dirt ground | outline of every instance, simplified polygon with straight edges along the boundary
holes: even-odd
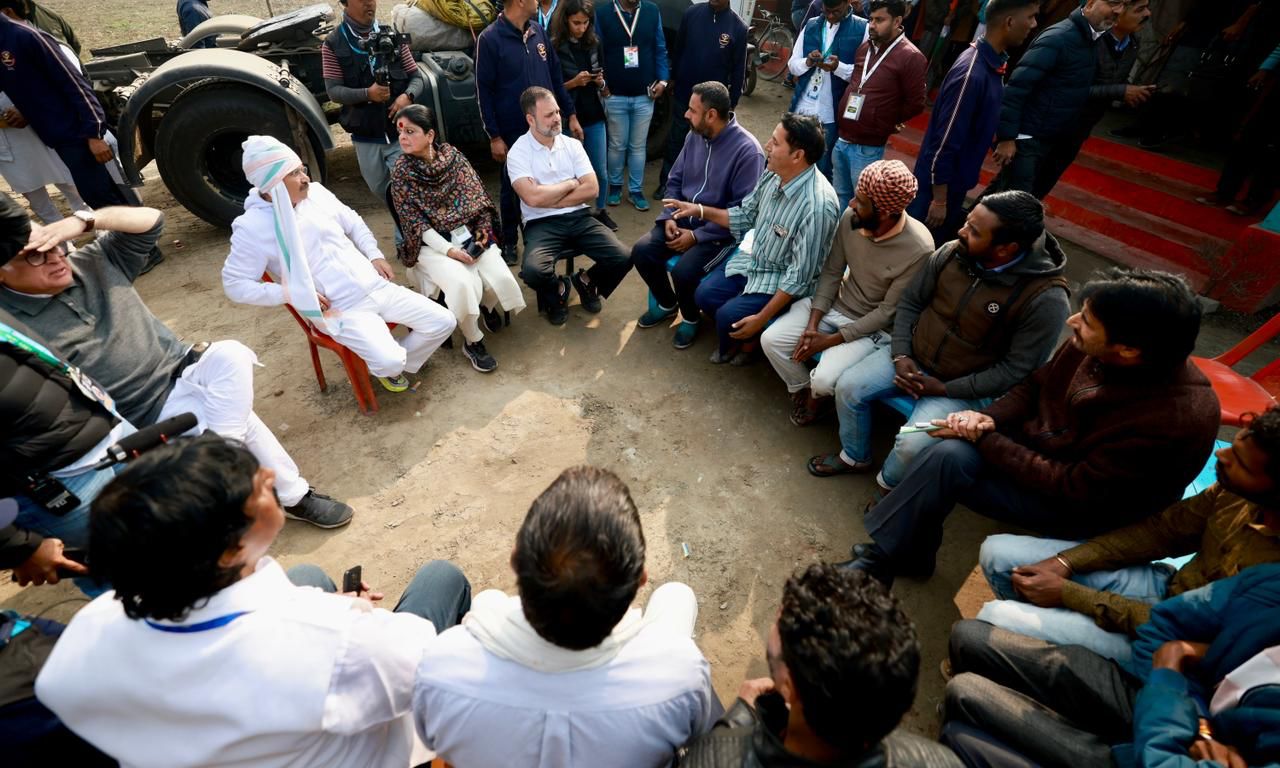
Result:
[[[358,512],[348,528],[327,533],[296,522],[287,525],[271,553],[286,565],[315,562],[336,578],[349,566],[362,563],[366,579],[395,599],[420,564],[437,557],[460,564],[475,588],[515,589],[508,557],[515,533],[531,500],[567,466],[586,463],[611,468],[629,484],[645,525],[651,585],[680,579],[700,596],[697,641],[709,659],[720,696],[730,702],[741,680],[764,674],[763,645],[783,584],[796,567],[813,561],[847,559],[850,544],[867,539],[860,518],[873,486],[871,477],[811,478],[803,466],[809,456],[838,447],[834,420],[801,430],[789,424],[787,394],[766,362],[744,369],[710,365],[713,337],[707,332],[691,350],[675,351],[667,329],[637,330],[635,321],[646,303],[644,283],[631,274],[597,316],[572,306],[567,324],[556,329],[531,308],[486,341],[500,368],[488,377],[472,371],[458,349],[438,351],[418,378],[417,391],[379,394],[380,413],[362,417],[335,356],[322,353],[329,391],[319,391],[302,334],[285,310],[232,305],[223,294],[219,275],[229,236],[178,207],[151,167],[143,197],[166,212],[165,263],[138,281],[138,289],[155,314],[189,342],[237,338],[256,350],[263,365],[255,376],[256,410],[281,439],[314,487],[350,502]],[[935,735],[942,683],[937,671],[952,621],[975,612],[986,592],[974,572],[978,543],[997,526],[965,510],[950,517],[937,573],[927,584],[902,579],[896,589],[920,635],[923,653],[919,695],[905,725],[921,734]],[[121,6],[80,0],[52,0],[49,5],[69,18],[90,47],[161,34],[177,37],[172,0],[140,0],[121,13]],[[393,255],[390,218],[363,184],[346,137],[330,156],[329,188],[366,218],[388,255]],[[70,585],[25,590],[0,585],[4,606],[68,619],[77,593]],[[791,92],[762,81],[756,93],[741,102],[738,119],[758,137],[767,137]],[[628,245],[651,226],[653,212],[641,214],[625,204],[612,212]],[[267,15],[263,2],[217,0],[215,12]],[[1201,351],[1216,353],[1239,337],[1230,330],[1205,332]],[[1080,282],[1100,262],[1072,248],[1071,278]],[[496,167],[486,158],[472,158],[496,197]],[[897,422],[881,417],[877,456],[885,452]],[[658,168],[648,166],[646,192],[654,186]],[[306,4],[274,2],[276,13]]]

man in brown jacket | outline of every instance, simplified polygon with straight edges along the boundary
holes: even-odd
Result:
[[[903,0],[872,0],[868,4],[868,39],[856,51],[849,83],[835,111],[839,136],[832,154],[833,183],[841,208],[848,205],[855,193],[855,187],[863,169],[873,162],[883,159],[888,138],[901,129],[901,125],[922,112],[925,105],[927,59],[906,37],[902,25],[907,9]]]
[[[1044,367],[982,411],[960,411],[933,421],[940,443],[918,457],[902,481],[864,519],[873,543],[856,545],[850,567],[863,569],[888,582],[897,574],[931,576],[944,520],[957,502],[991,518],[1073,540],[1093,536],[1142,520],[1179,499],[1210,453],[1219,423],[1219,403],[1207,379],[1189,359],[1199,330],[1201,311],[1195,295],[1182,277],[1156,271],[1128,273],[1118,270],[1082,289],[1082,309],[1066,321],[1073,334]]]
[[[1059,644],[1082,645],[1100,654],[1123,661],[1130,655],[1130,640],[1149,617],[1151,604],[1232,576],[1253,565],[1280,561],[1280,409],[1279,405],[1258,416],[1217,454],[1217,485],[1169,507],[1157,515],[1085,542],[1007,535],[991,536],[984,542],[978,559],[997,599],[985,605],[977,618],[1016,632]],[[1168,562],[1152,562],[1166,558],[1190,560],[1177,569]]]

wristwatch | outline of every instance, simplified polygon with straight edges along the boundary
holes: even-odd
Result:
[[[78,219],[84,223],[84,234],[94,230],[96,218],[92,210],[85,209],[73,212],[72,216]]]

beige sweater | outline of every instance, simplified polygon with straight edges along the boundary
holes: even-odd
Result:
[[[851,212],[847,207],[836,227],[830,251],[819,276],[811,308],[825,313],[833,308],[854,321],[840,329],[845,342],[852,341],[880,330],[891,331],[898,300],[917,270],[934,251],[932,236],[924,224],[903,213],[903,224],[877,242],[850,227]]]

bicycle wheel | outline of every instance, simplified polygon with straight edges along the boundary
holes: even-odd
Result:
[[[763,35],[759,43],[760,61],[758,67],[759,75],[769,81],[775,81],[784,75],[787,70],[787,64],[792,52],[793,38],[787,31],[775,25]]]

